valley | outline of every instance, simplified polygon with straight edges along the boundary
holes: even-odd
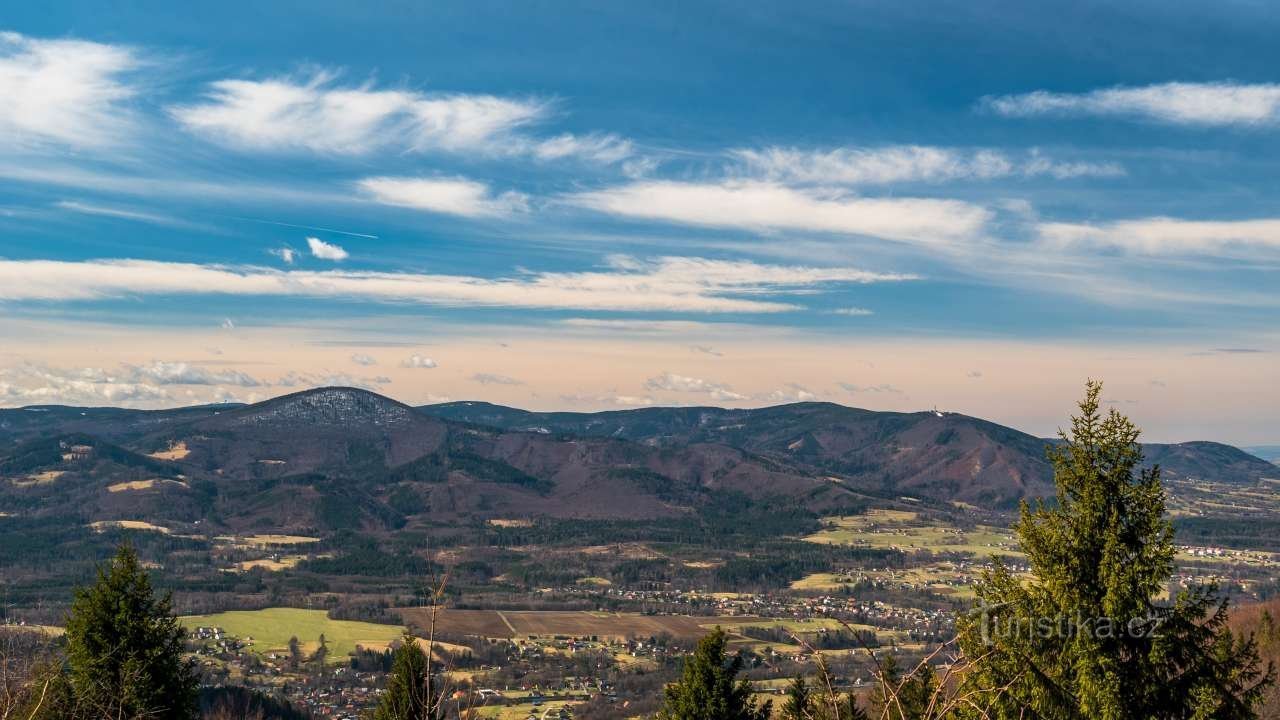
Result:
[[[820,402],[757,409],[657,408],[589,414],[528,412],[474,402],[414,408],[364,390],[326,387],[246,406],[220,405],[160,411],[51,407],[0,410],[0,538],[4,623],[57,627],[75,588],[123,541],[133,545],[182,615],[206,680],[226,679],[283,692],[309,707],[325,698],[355,712],[374,696],[388,649],[408,627],[419,638],[429,633],[431,604],[442,605],[433,625],[454,672],[487,691],[485,717],[509,717],[571,704],[581,716],[614,717],[642,711],[696,638],[719,625],[750,659],[748,675],[765,692],[823,653],[850,688],[871,682],[866,648],[893,648],[908,663],[951,635],[954,614],[970,606],[973,581],[999,561],[1019,573],[1024,563],[1010,530],[1019,503],[1046,496],[1053,487],[1043,439],[951,412],[879,413]],[[1145,446],[1146,457],[1160,464],[1180,553],[1169,591],[1213,581],[1236,600],[1260,600],[1277,593],[1280,467],[1214,442]]]

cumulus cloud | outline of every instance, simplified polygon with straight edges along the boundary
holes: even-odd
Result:
[[[1050,158],[1035,150],[1017,155],[987,149],[973,150],[926,146],[906,145],[879,147],[846,147],[822,150],[808,150],[780,147],[734,150],[731,155],[745,165],[747,171],[769,180],[789,183],[867,185],[913,182],[931,183],[962,180],[988,180],[997,178],[1046,176],[1062,179],[1081,177],[1106,177],[1124,175],[1124,168],[1114,163],[1062,162]]]
[[[1104,116],[1124,117],[1183,125],[1213,126],[1274,124],[1280,117],[1280,84],[1245,84],[1229,82],[1194,83],[1172,82],[1136,87],[1116,87],[1081,93],[1058,93],[1041,90],[1025,94],[987,97],[980,102],[982,107],[1008,117],[1027,117],[1053,115]]]
[[[618,216],[699,226],[764,230],[798,230],[870,236],[893,240],[930,244],[954,242],[973,237],[983,229],[993,215],[988,209],[964,201],[910,198],[866,198],[822,190],[799,189],[772,182],[739,182],[700,183],[668,181],[643,181],[620,186],[568,195],[565,199],[571,204]]]
[[[695,377],[685,376],[669,372],[664,372],[660,375],[649,378],[644,383],[645,389],[652,391],[662,391],[686,393],[697,393],[706,394],[719,401],[732,401],[743,400],[747,397],[735,392],[729,385]]]
[[[486,184],[462,178],[372,177],[359,180],[356,186],[378,203],[430,212],[470,217],[501,217],[528,210],[528,197],[520,192],[508,191],[495,195]]]
[[[1280,249],[1280,219],[1271,218],[1247,220],[1202,221],[1165,217],[1151,217],[1098,224],[1048,222],[1039,224],[1038,231],[1041,241],[1057,247],[1086,246],[1104,246],[1141,254],[1216,254],[1235,248],[1257,248]]]
[[[625,407],[641,407],[652,406],[657,402],[650,396],[643,396],[623,395],[612,393],[604,394],[560,394],[561,401],[572,404],[607,405]]]
[[[189,131],[216,142],[243,149],[273,151],[306,151],[329,154],[360,155],[383,149],[414,152],[429,151],[471,151],[498,152],[513,130],[542,118],[548,111],[547,103],[539,100],[502,98],[483,94],[429,94],[407,90],[376,89],[372,85],[340,86],[334,73],[320,72],[305,78],[281,77],[264,80],[226,79],[212,83],[204,101],[170,108],[170,113]]]
[[[133,134],[136,120],[128,104],[139,92],[130,76],[145,63],[134,50],[124,46],[65,39],[52,40],[32,38],[11,32],[0,33],[0,144],[10,144],[28,148],[51,144],[81,148],[101,148],[121,144]]]
[[[306,240],[310,251],[313,256],[319,259],[335,261],[340,261],[348,258],[349,254],[345,249],[338,245],[325,242],[315,237],[307,237]]]
[[[122,373],[110,372],[100,368],[63,369],[32,364],[25,364],[17,367],[0,369],[0,403],[11,406],[43,404],[99,405],[104,403],[129,405],[167,400],[170,394],[157,384],[133,381]]]
[[[610,259],[606,269],[597,271],[524,273],[509,278],[346,271],[311,271],[134,260],[57,261],[53,260],[0,260],[0,300],[88,300],[146,295],[211,295],[329,297],[458,306],[517,307],[629,311],[672,311],[714,313],[765,313],[795,310],[798,306],[766,296],[796,292],[814,292],[829,284],[892,282],[914,279],[912,275],[874,272],[856,269],[774,265],[684,257],[665,257],[650,261],[619,257]],[[229,318],[222,327],[235,328]]]
[[[438,367],[438,363],[433,359],[417,354],[412,354],[401,363],[401,367],[412,368],[429,369]]]
[[[351,361],[357,365],[366,366],[377,365],[377,360],[368,354],[360,353],[355,353],[350,356]]]
[[[523,381],[505,375],[490,373],[476,373],[469,378],[473,381],[483,385],[506,385],[510,386],[519,385],[524,385]]]
[[[804,386],[794,383],[789,383],[783,388],[778,389],[766,394],[755,396],[755,399],[769,402],[786,403],[817,401],[818,396]]]
[[[138,366],[126,365],[126,377],[132,382],[147,382],[157,385],[231,385],[239,387],[260,387],[263,383],[243,372],[232,370],[215,370],[183,362],[154,361],[148,364]]]
[[[293,248],[286,246],[267,251],[271,254],[281,259],[286,264],[292,265],[296,261],[297,252]]]

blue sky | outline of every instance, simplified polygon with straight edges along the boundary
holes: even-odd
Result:
[[[1273,204],[1280,119],[1275,15],[1263,4],[804,3],[674,3],[638,11],[633,3],[221,3],[197,9],[136,1],[104,14],[92,3],[51,3],[10,9],[0,27],[0,404],[55,402],[152,406],[222,399],[252,400],[328,381],[364,385],[414,403],[450,397],[580,409],[697,403],[751,405],[812,398],[894,410],[942,406],[1050,433],[1086,375],[1104,376],[1128,411],[1162,440],[1200,437],[1256,443],[1278,440],[1276,373],[1280,216]]]

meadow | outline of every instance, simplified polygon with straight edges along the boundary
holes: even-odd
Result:
[[[306,656],[318,649],[320,635],[324,635],[328,649],[328,663],[344,663],[358,647],[381,651],[403,635],[403,626],[330,619],[324,610],[312,610],[292,608],[269,608],[255,611],[232,611],[208,615],[184,616],[178,619],[189,631],[199,627],[219,627],[227,634],[251,643],[249,650],[261,656],[270,653],[287,654],[290,637],[297,637]]]

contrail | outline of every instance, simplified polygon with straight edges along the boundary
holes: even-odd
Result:
[[[259,219],[236,216],[229,216],[237,219],[257,223],[311,230],[334,233],[349,236],[373,239],[380,239],[377,235],[352,232],[323,227],[294,224],[283,222]]]

